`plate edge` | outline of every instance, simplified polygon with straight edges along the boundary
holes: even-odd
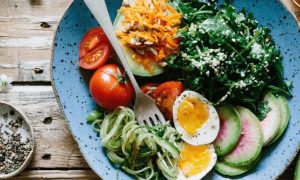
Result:
[[[79,144],[78,140],[74,137],[74,134],[72,129],[66,119],[67,119],[66,115],[62,107],[61,101],[60,100],[58,96],[58,94],[54,81],[53,70],[54,54],[55,44],[55,40],[57,36],[59,26],[61,23],[61,22],[66,15],[68,11],[69,11],[71,7],[75,2],[74,0],[69,6],[62,16],[58,23],[58,25],[56,28],[53,38],[51,49],[51,53],[50,72],[50,80],[54,95],[59,107],[59,109],[62,113],[64,120],[66,123],[70,132],[72,135],[72,137],[76,143],[79,150],[84,159],[87,163],[88,165],[94,172],[98,177],[102,178],[96,171],[96,167],[92,166],[89,160],[88,160],[83,152],[80,147]]]

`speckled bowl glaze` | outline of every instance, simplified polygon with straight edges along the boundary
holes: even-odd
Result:
[[[85,5],[82,0],[75,0],[67,11],[60,23],[55,37],[54,46],[52,68],[53,87],[62,110],[73,135],[78,144],[83,155],[90,166],[98,175],[104,179],[131,179],[131,177],[120,171],[111,165],[106,156],[100,144],[100,140],[96,133],[94,133],[90,125],[86,123],[85,117],[93,110],[97,108],[97,106],[90,96],[88,88],[88,81],[91,73],[78,68],[78,51],[80,41],[86,31],[98,25],[96,21],[91,14]],[[256,167],[245,175],[235,178],[239,178],[252,180],[255,179],[274,179],[284,172],[287,167],[292,161],[296,155],[299,148],[300,140],[299,136],[300,132],[300,45],[300,31],[298,25],[294,19],[278,0],[234,0],[233,3],[235,7],[239,9],[244,7],[249,11],[253,12],[259,23],[270,28],[276,45],[280,48],[283,56],[284,72],[284,77],[292,81],[294,86],[292,94],[295,96],[290,100],[289,105],[291,109],[291,120],[285,133],[278,143],[264,149],[262,159]],[[112,20],[114,20],[117,10],[121,4],[121,0],[106,0]],[[229,178],[220,175],[212,171],[207,177],[210,179],[220,179]]]
[[[23,119],[22,126],[16,131],[21,134],[21,138],[24,142],[26,138],[30,139],[32,146],[32,148],[22,165],[16,170],[8,174],[0,174],[0,179],[4,179],[11,178],[19,174],[20,173],[27,167],[31,160],[33,156],[34,148],[34,138],[33,129],[26,115],[21,111],[12,105],[0,101],[0,125],[4,125],[2,131],[1,128],[2,133],[6,130],[5,127],[11,120],[16,120],[14,119],[19,118]]]

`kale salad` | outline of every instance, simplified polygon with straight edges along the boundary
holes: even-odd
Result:
[[[172,79],[176,78],[183,82],[185,87],[203,94],[207,98],[214,103],[218,104],[226,100],[238,104],[242,104],[247,106],[256,112],[265,108],[259,102],[266,91],[270,91],[276,94],[280,94],[290,98],[291,94],[289,89],[290,83],[285,83],[282,77],[282,57],[279,50],[275,46],[268,28],[259,26],[252,13],[247,13],[245,9],[239,12],[232,6],[228,4],[224,4],[219,7],[203,2],[195,0],[175,0],[173,3],[181,14],[183,14],[181,28],[177,36],[181,39],[180,48],[180,53],[169,57],[167,68],[170,73],[174,75]]]

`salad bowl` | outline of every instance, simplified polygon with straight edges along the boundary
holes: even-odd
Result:
[[[110,163],[103,150],[100,143],[100,139],[92,129],[90,125],[86,123],[85,116],[98,107],[90,95],[88,87],[88,80],[92,73],[79,69],[78,62],[79,57],[78,53],[80,41],[86,31],[93,27],[98,26],[96,21],[82,0],[74,0],[62,19],[58,27],[54,42],[53,58],[51,67],[53,88],[68,125],[74,138],[77,142],[84,157],[92,169],[103,179],[133,179],[119,170]],[[299,44],[300,40],[300,30],[295,20],[289,12],[284,7],[279,0],[252,0],[248,1],[236,0],[232,4],[238,9],[245,8],[249,12],[253,12],[259,24],[270,28],[272,35],[277,47],[281,50],[283,56],[284,78],[293,82],[293,87],[292,91],[293,97],[289,102],[291,113],[291,118],[286,131],[279,141],[264,149],[261,160],[255,168],[243,175],[235,178],[250,179],[276,179],[282,174],[295,157],[299,149],[300,144],[300,140],[299,136],[300,132],[300,98],[299,94],[300,90],[300,48]],[[117,9],[121,6],[121,0],[112,1],[106,0],[111,19],[114,20],[117,13]],[[212,179],[227,179],[213,171],[205,178]]]

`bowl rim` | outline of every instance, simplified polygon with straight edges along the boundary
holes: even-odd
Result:
[[[29,153],[24,161],[20,167],[14,171],[8,174],[0,174],[0,179],[5,179],[13,177],[19,174],[24,171],[24,169],[28,166],[32,159],[35,148],[35,144],[34,131],[33,127],[30,122],[28,118],[23,111],[22,111],[15,106],[6,102],[2,101],[0,101],[0,106],[3,105],[8,106],[18,112],[22,117],[28,126],[30,132],[29,132],[31,137],[32,147],[31,151]]]
[[[70,132],[74,141],[76,143],[83,158],[87,163],[88,165],[97,176],[102,179],[102,177],[97,173],[96,167],[92,166],[91,164],[92,164],[88,159],[80,146],[80,145],[77,139],[74,135],[73,130],[70,125],[67,121],[67,117],[64,110],[60,99],[59,96],[54,80],[54,71],[53,67],[54,61],[54,53],[56,41],[55,42],[58,33],[59,31],[60,25],[64,18],[67,14],[69,11],[71,7],[75,2],[77,0],[75,0],[70,3],[69,6],[63,14],[60,19],[54,33],[53,38],[52,44],[51,48],[52,48],[51,52],[50,67],[50,78],[51,84],[54,94],[56,100],[58,104],[59,109],[62,113],[64,120],[65,121]]]

